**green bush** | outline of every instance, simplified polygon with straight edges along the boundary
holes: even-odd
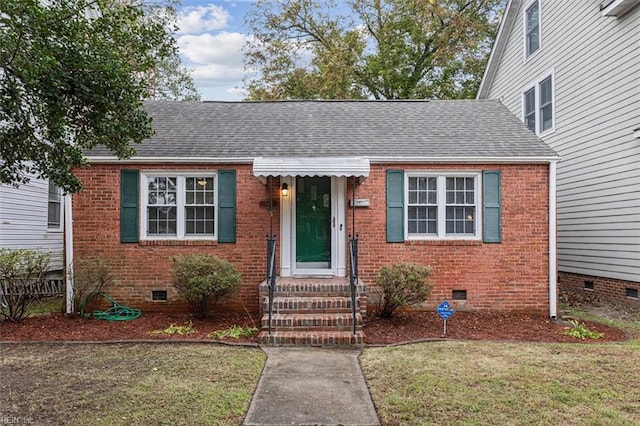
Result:
[[[382,267],[375,278],[375,282],[381,291],[381,294],[377,304],[376,313],[377,316],[387,318],[391,317],[398,308],[413,305],[425,301],[431,292],[433,288],[428,279],[432,269],[428,266],[410,263],[399,263]]]
[[[219,301],[236,293],[241,284],[241,277],[235,266],[224,259],[206,254],[190,254],[173,257],[173,284],[180,296],[186,300],[193,315],[198,318],[205,318],[209,309]]]
[[[17,323],[27,315],[29,306],[39,297],[39,289],[44,283],[49,265],[50,255],[32,250],[18,249],[0,249],[0,317]]]

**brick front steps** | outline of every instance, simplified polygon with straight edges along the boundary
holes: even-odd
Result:
[[[311,346],[334,347],[361,347],[364,343],[364,334],[362,330],[363,316],[366,312],[366,297],[365,286],[361,283],[357,286],[356,297],[356,331],[354,335],[352,306],[349,282],[347,278],[282,278],[277,278],[274,299],[271,332],[269,332],[268,297],[268,289],[266,281],[260,284],[260,292],[262,315],[261,325],[262,329],[258,339],[262,345],[275,346]]]

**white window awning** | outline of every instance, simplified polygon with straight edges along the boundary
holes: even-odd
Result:
[[[321,176],[344,177],[359,177],[361,180],[369,176],[370,168],[369,160],[361,157],[277,157],[272,158],[260,157],[253,160],[253,172],[256,177],[263,178],[270,176]]]

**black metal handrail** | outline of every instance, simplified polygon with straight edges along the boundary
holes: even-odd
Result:
[[[276,239],[275,235],[267,236],[267,275],[268,297],[268,320],[269,334],[271,334],[273,310],[274,295],[276,283]]]
[[[356,334],[357,328],[357,314],[356,295],[356,291],[358,283],[358,237],[356,234],[355,237],[349,237],[350,255],[350,280],[351,300],[353,320],[353,333]]]

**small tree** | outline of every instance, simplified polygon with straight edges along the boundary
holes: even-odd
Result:
[[[113,281],[113,277],[105,260],[100,255],[91,255],[93,256],[78,257],[74,260],[73,271],[73,283],[74,305],[77,310],[82,309],[85,304],[92,302],[89,300],[84,301],[93,294],[97,297],[96,293],[101,291],[106,286],[110,285]]]
[[[241,277],[235,266],[224,259],[206,254],[190,254],[173,257],[173,284],[180,296],[186,300],[193,315],[197,318],[205,318],[209,309],[219,301],[236,293],[241,284]]]
[[[7,249],[0,249],[0,317],[16,322],[21,320],[27,315],[29,306],[39,297],[38,289],[43,285],[48,268],[50,258],[49,254],[41,253],[31,250],[21,249],[17,250]]]
[[[381,291],[381,295],[377,305],[376,316],[387,318],[392,317],[397,308],[413,305],[424,301],[429,295],[433,288],[428,279],[432,269],[428,266],[410,263],[399,263],[392,265],[382,267],[375,278],[375,282]]]

